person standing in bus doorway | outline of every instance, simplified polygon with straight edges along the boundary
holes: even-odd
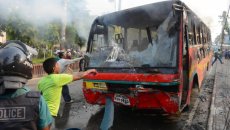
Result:
[[[70,60],[72,59],[65,59],[65,55],[64,52],[60,52],[59,51],[58,56],[56,59],[60,67],[60,73],[65,73],[67,70],[72,71],[72,70],[69,66],[69,65],[82,59],[82,57],[74,59]],[[75,101],[71,98],[69,91],[68,85],[67,84],[63,86],[62,89],[62,95],[64,99],[65,103],[71,103]]]
[[[54,121],[50,113],[47,105],[43,97],[40,92],[32,91],[26,86],[27,81],[32,78],[32,73],[33,65],[31,59],[32,54],[37,54],[36,50],[28,46],[20,41],[12,41],[14,40],[5,42],[0,48],[0,107],[0,130],[50,130],[51,123]]]
[[[216,61],[218,59],[222,65],[223,63],[221,59],[222,55],[220,49],[217,50],[219,51],[214,52],[214,58],[215,58],[212,63],[212,66]]]

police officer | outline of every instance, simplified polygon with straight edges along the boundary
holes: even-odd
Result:
[[[31,59],[32,53],[35,52],[32,48],[23,43],[19,41],[8,41],[0,47],[0,130],[50,130],[50,126],[53,120],[52,116],[51,116],[46,103],[44,99],[39,92],[34,92],[29,90],[29,88],[25,86],[28,80],[32,78],[32,71],[33,67]]]

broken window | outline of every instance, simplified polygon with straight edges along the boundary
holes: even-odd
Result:
[[[129,21],[122,22],[117,22],[117,20],[106,22],[105,23],[106,19],[102,19],[105,21],[95,25],[94,35],[90,43],[93,49],[88,55],[90,59],[89,62],[89,67],[110,68],[122,68],[160,67],[176,67],[177,58],[178,40],[178,19],[171,11],[163,21],[156,24],[154,20],[150,18],[142,23],[142,20],[136,21],[132,21],[131,17]]]

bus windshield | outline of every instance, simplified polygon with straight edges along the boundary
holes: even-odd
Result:
[[[88,67],[107,68],[128,68],[132,67],[139,68],[143,67],[164,68],[171,68],[177,66],[177,58],[179,26],[178,18],[171,12],[160,22],[156,22],[149,17],[144,16],[144,19],[133,19],[130,16],[129,20],[123,20],[123,22],[116,20],[110,20],[109,22],[102,18],[97,20],[93,25],[91,31],[91,36],[88,43],[90,47],[88,54],[90,60],[89,61]],[[141,18],[141,14],[137,14]]]

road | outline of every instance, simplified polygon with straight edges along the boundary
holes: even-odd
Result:
[[[65,104],[62,98],[61,106],[59,111],[60,117],[56,119],[52,126],[52,130],[63,130],[67,128],[79,128],[83,130],[99,130],[100,124],[102,120],[104,111],[104,106],[92,105],[88,104],[85,100],[82,91],[82,80],[73,82],[69,85],[70,93],[75,102],[71,104]],[[113,130],[179,130],[183,129],[186,124],[192,125],[192,121],[191,120],[195,114],[196,108],[191,107],[188,111],[183,112],[180,114],[175,116],[161,115],[157,115],[152,112],[146,112],[133,110],[121,107],[122,106],[116,106],[115,109],[114,123],[112,129]],[[36,78],[29,81],[27,85],[31,87],[32,90],[36,90],[36,86],[39,79],[40,78]],[[191,103],[193,104],[201,98],[197,98]],[[203,84],[203,86],[207,86],[207,84]]]

